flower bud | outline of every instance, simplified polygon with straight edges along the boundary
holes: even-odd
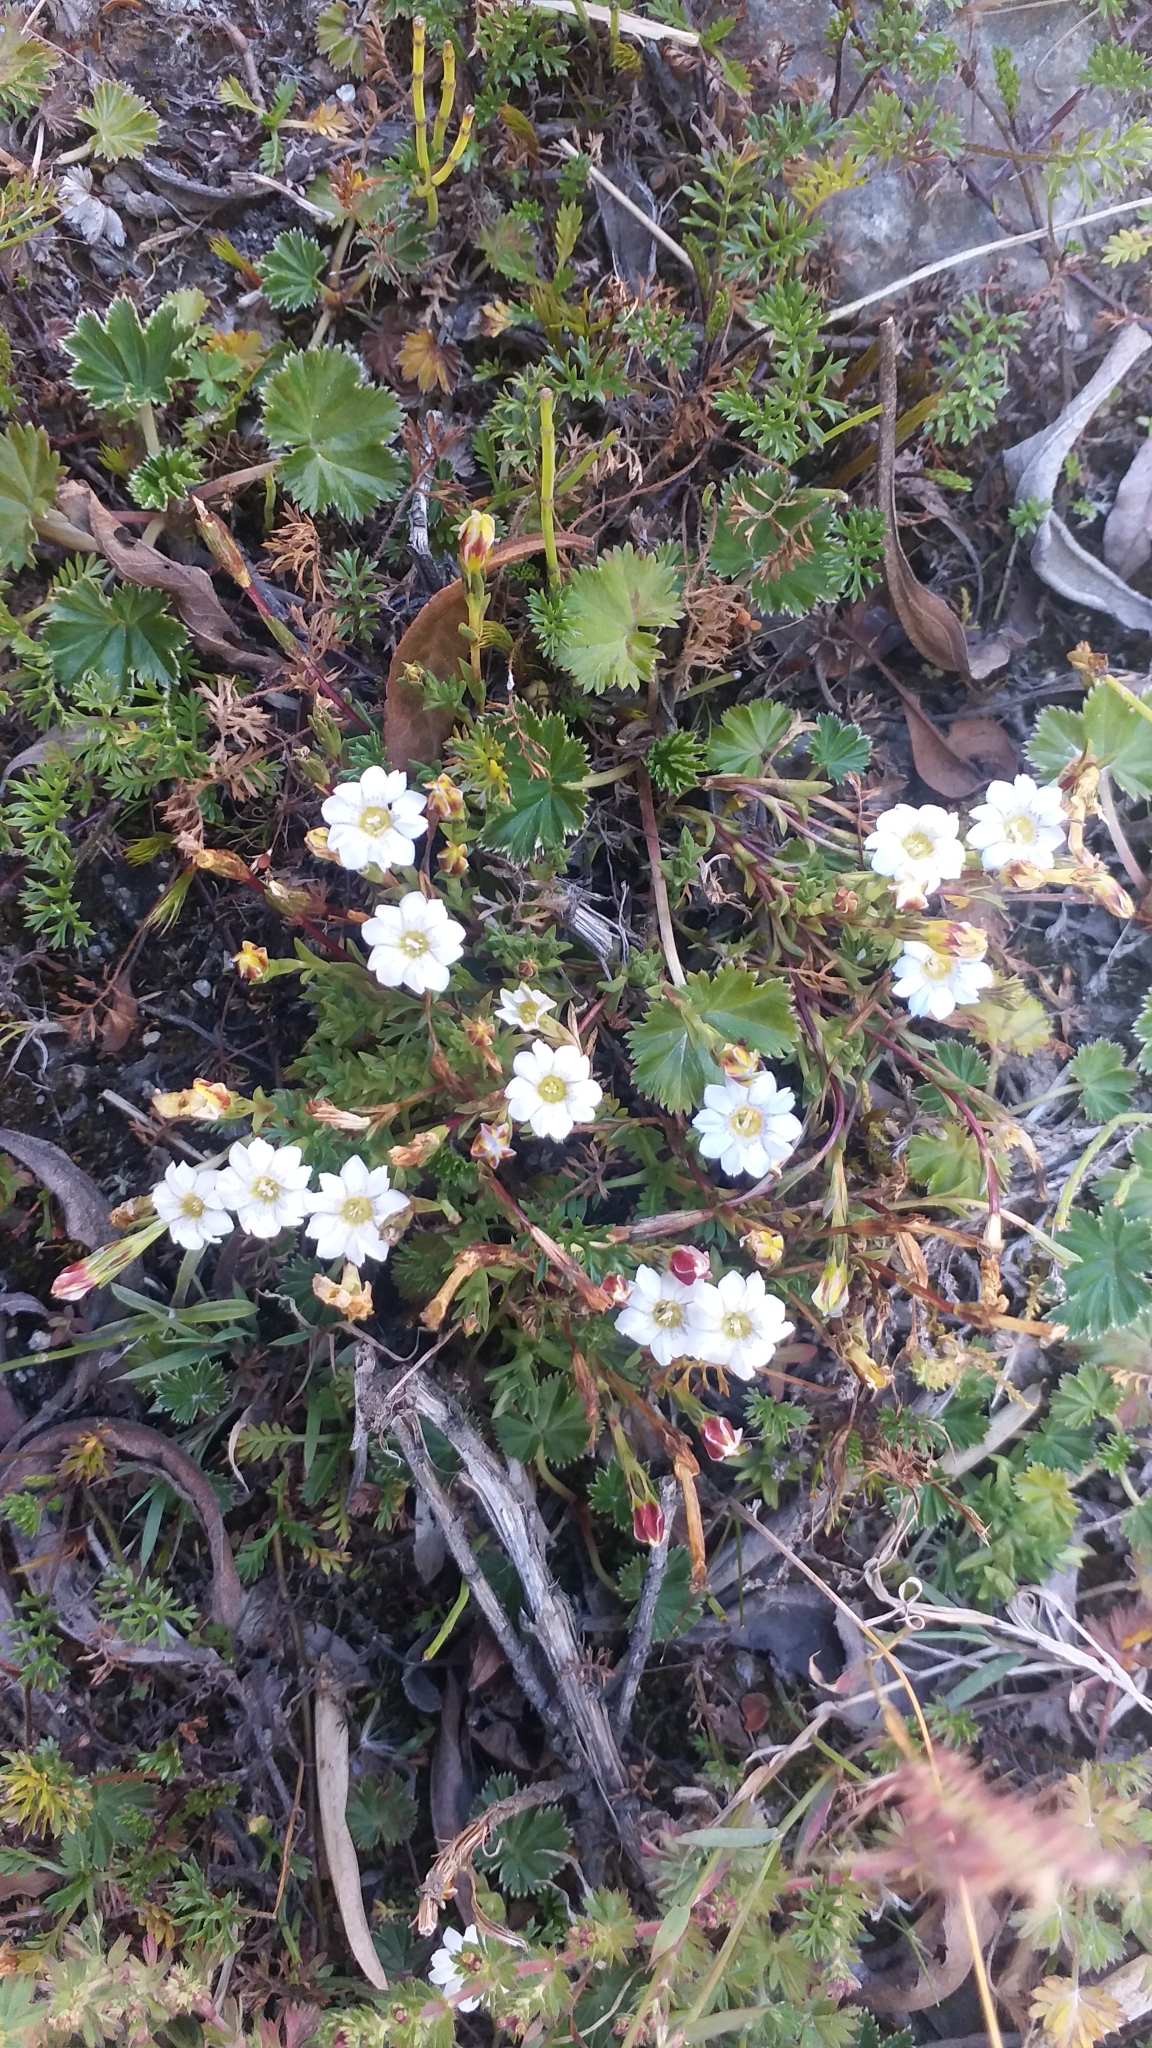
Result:
[[[1044,887],[1050,879],[1049,873],[1034,863],[1021,859],[1009,861],[999,870],[1001,883],[1022,891],[1033,891]]]
[[[845,1260],[834,1254],[827,1260],[819,1281],[813,1293],[812,1304],[817,1313],[834,1318],[842,1314],[848,1298],[849,1277]]]
[[[458,556],[465,573],[480,574],[487,563],[495,541],[496,533],[495,522],[489,514],[473,511],[463,523],[458,531]]]
[[[740,1044],[726,1044],[719,1054],[718,1063],[728,1078],[740,1082],[750,1081],[760,1069],[761,1061],[758,1053]]]
[[[447,774],[442,772],[428,784],[425,791],[426,811],[429,818],[444,820],[462,817],[465,812],[465,802],[462,793]]]
[[[373,1313],[373,1299],[371,1285],[362,1281],[358,1269],[349,1262],[345,1262],[339,1284],[320,1274],[312,1275],[312,1293],[323,1305],[331,1307],[350,1321],[363,1320]]]
[[[771,1270],[780,1263],[784,1250],[784,1240],[779,1232],[762,1228],[755,1228],[746,1233],[741,1240],[742,1248],[747,1251],[762,1269]]]
[[[739,1453],[743,1440],[743,1430],[734,1427],[726,1418],[718,1415],[708,1415],[700,1426],[700,1434],[708,1456],[713,1461],[718,1462],[735,1456]]]
[[[684,1245],[678,1247],[673,1251],[669,1261],[669,1269],[674,1278],[681,1283],[688,1286],[709,1278],[711,1269],[708,1256],[696,1248]]]
[[[512,1128],[510,1122],[501,1122],[494,1125],[481,1123],[470,1148],[472,1157],[492,1168],[497,1167],[503,1160],[514,1156],[514,1148],[510,1142]]]
[[[394,1145],[389,1148],[387,1155],[390,1164],[396,1167],[420,1167],[440,1149],[447,1135],[447,1125],[432,1128],[418,1135],[409,1142]]]
[[[611,1273],[602,1277],[599,1283],[601,1290],[607,1299],[608,1305],[612,1307],[621,1306],[627,1302],[631,1291],[630,1284],[624,1276],[618,1273]]]
[[[244,1100],[222,1084],[214,1084],[198,1076],[188,1089],[167,1093],[155,1093],[151,1099],[151,1107],[154,1114],[164,1121],[193,1120],[212,1122],[223,1120]]]
[[[451,842],[441,849],[437,857],[437,865],[444,874],[451,876],[462,876],[467,872],[468,856],[468,846],[462,842]]]
[[[246,939],[235,954],[231,956],[232,962],[242,980],[253,982],[261,981],[267,974],[269,966],[269,956],[266,949]]]
[[[633,1504],[633,1534],[636,1542],[654,1547],[662,1543],[665,1535],[665,1516],[658,1502],[651,1500]]]

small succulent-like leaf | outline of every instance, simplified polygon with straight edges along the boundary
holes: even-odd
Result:
[[[33,519],[51,508],[62,467],[52,451],[44,428],[14,422],[0,437],[0,567],[21,568],[29,562],[35,534]]]
[[[1077,1263],[1064,1267],[1062,1276],[1067,1298],[1059,1309],[1059,1317],[1074,1335],[1099,1336],[1111,1329],[1124,1328],[1152,1304],[1152,1231],[1146,1223],[1127,1220],[1119,1210],[1109,1207],[1094,1216],[1085,1211],[1073,1211],[1058,1244],[1076,1255]]]
[[[312,237],[294,228],[279,235],[258,267],[263,292],[270,305],[277,310],[298,311],[312,306],[319,296],[326,259],[324,251]]]
[[[90,104],[78,113],[77,121],[93,130],[92,153],[102,161],[112,164],[127,158],[139,160],[158,139],[159,127],[157,116],[148,104],[130,88],[113,81],[101,80],[94,87]]]
[[[635,690],[651,677],[658,647],[656,631],[676,624],[683,612],[680,578],[669,562],[658,555],[643,556],[629,544],[610,550],[595,566],[578,569],[563,591],[562,626],[556,638],[557,658],[580,687],[595,694],[611,688]]]
[[[174,382],[183,372],[182,346],[188,335],[172,305],[162,304],[143,325],[133,302],[123,295],[114,298],[103,319],[90,311],[83,312],[63,344],[73,361],[72,381],[96,406],[118,413],[134,413],[142,404],[163,404],[171,395]]]
[[[402,465],[387,444],[394,438],[401,424],[400,409],[392,395],[362,382],[356,358],[342,348],[329,347],[293,354],[269,380],[264,391],[263,428],[270,447],[282,452],[281,479],[301,509],[314,513],[334,508],[349,519],[365,518],[378,503],[396,495],[402,479]]]
[[[59,685],[67,689],[92,671],[127,688],[134,678],[159,684],[173,683],[181,674],[181,656],[188,641],[187,631],[172,615],[161,593],[122,584],[106,597],[93,575],[85,574],[54,590],[43,635]]]

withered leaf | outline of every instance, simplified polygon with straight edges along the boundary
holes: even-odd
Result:
[[[453,388],[460,369],[461,358],[454,348],[440,344],[429,328],[421,327],[406,336],[396,355],[397,367],[404,380],[416,383],[421,392],[426,393],[438,388],[448,394]]]
[[[1019,757],[1007,733],[993,718],[977,716],[955,720],[944,735],[928,717],[916,697],[896,684],[905,713],[915,769],[923,782],[938,794],[957,799],[973,794],[994,777],[1011,778],[1016,772]]]
[[[1126,580],[1143,568],[1152,556],[1152,437],[1142,443],[1118,487],[1114,504],[1105,524],[1103,539],[1103,551],[1106,564],[1114,572]]]

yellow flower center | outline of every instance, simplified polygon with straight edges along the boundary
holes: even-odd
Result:
[[[279,1200],[284,1191],[271,1175],[261,1175],[254,1179],[251,1186],[252,1197],[258,1202],[273,1205]]]
[[[565,1101],[567,1094],[567,1084],[561,1076],[554,1074],[549,1074],[542,1077],[537,1084],[537,1091],[542,1101],[549,1104],[559,1104]]]
[[[740,1310],[733,1310],[725,1313],[721,1320],[721,1330],[725,1337],[736,1342],[747,1341],[754,1333],[753,1319],[745,1312]]]
[[[387,806],[369,806],[360,813],[359,826],[362,832],[371,837],[380,836],[391,826],[392,820],[391,812]]]
[[[682,1327],[684,1320],[682,1305],[674,1300],[662,1298],[656,1301],[651,1312],[653,1322],[660,1328],[671,1329]]]
[[[1034,820],[1028,813],[1021,813],[1004,820],[1004,836],[1010,845],[1022,847],[1031,846],[1037,837],[1037,828]]]
[[[734,1110],[729,1117],[729,1128],[734,1135],[743,1140],[750,1140],[759,1136],[763,1130],[764,1122],[763,1113],[751,1104],[745,1104]]]
[[[342,1205],[340,1213],[343,1220],[350,1225],[358,1226],[372,1221],[373,1206],[371,1199],[365,1195],[352,1195],[347,1197]]]
[[[933,952],[921,964],[921,970],[925,979],[931,981],[942,981],[948,979],[952,972],[954,963],[951,957],[945,953]]]
[[[931,856],[934,850],[934,842],[928,834],[921,830],[912,830],[904,839],[902,843],[906,855],[913,860],[922,860]]]
[[[193,1191],[189,1190],[183,1194],[181,1201],[181,1210],[183,1214],[193,1219],[198,1219],[205,1213],[206,1205],[203,1199]]]
[[[399,948],[406,957],[413,960],[423,957],[429,950],[429,943],[426,935],[420,931],[411,930],[403,933],[399,942]]]

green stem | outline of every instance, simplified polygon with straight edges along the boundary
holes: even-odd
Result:
[[[159,456],[161,449],[152,403],[145,399],[137,409],[137,416],[149,456]]]
[[[203,1254],[202,1249],[186,1250],[179,1267],[171,1304],[173,1308],[179,1308],[186,1304],[191,1284]]]
[[[541,448],[540,499],[541,532],[543,536],[546,566],[549,585],[555,585],[558,580],[559,570],[555,536],[554,515],[556,460],[554,414],[554,393],[546,386],[539,393]]]
[[[451,1634],[466,1608],[471,1596],[468,1584],[464,1581],[440,1629],[423,1653],[422,1661],[426,1663],[433,1659]]]
[[[1054,1216],[1052,1230],[1057,1233],[1065,1228],[1077,1192],[1089,1166],[1119,1131],[1128,1126],[1147,1126],[1152,1124],[1152,1113],[1127,1112],[1114,1118],[1102,1128],[1086,1148],[1069,1175],[1061,1194]]]
[[[1152,709],[1140,697],[1110,674],[1105,673],[1099,680],[1120,697],[1124,703],[1147,721],[1152,723]]]
[[[428,227],[434,228],[438,219],[438,200],[433,182],[429,155],[427,115],[424,90],[426,37],[424,17],[416,15],[412,24],[412,94],[415,128],[414,143],[420,177],[415,191],[426,200]]]

